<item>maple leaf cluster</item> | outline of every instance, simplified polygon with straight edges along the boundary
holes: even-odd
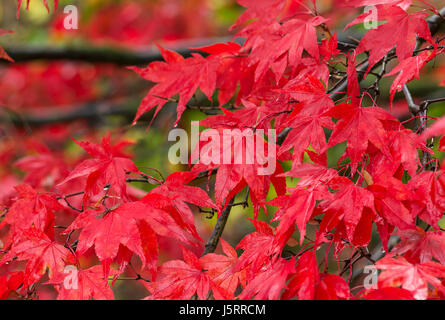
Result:
[[[58,299],[113,299],[112,285],[129,269],[148,291],[147,299],[333,299],[445,299],[445,233],[440,226],[445,208],[445,173],[435,152],[445,149],[444,137],[434,151],[430,141],[445,135],[445,117],[427,126],[425,110],[429,103],[422,104],[410,120],[419,125],[411,128],[376,103],[377,97],[364,89],[359,80],[372,74],[379,77],[397,75],[390,89],[391,103],[397,91],[408,90],[405,85],[420,74],[422,68],[444,52],[440,38],[435,39],[426,20],[430,12],[437,13],[436,9],[411,6],[411,0],[338,0],[337,5],[354,9],[374,4],[380,26],[366,32],[358,44],[349,46],[346,53],[340,52],[336,34],[329,29],[329,20],[316,8],[317,2],[274,0],[270,1],[238,0],[245,10],[231,28],[244,43],[227,42],[199,48],[188,58],[159,46],[164,61],[153,62],[145,68],[130,67],[141,76],[154,83],[139,107],[134,122],[154,108],[154,117],[171,101],[177,101],[177,125],[198,90],[221,110],[221,114],[206,117],[200,124],[220,132],[226,129],[275,129],[279,136],[274,171],[271,175],[259,175],[260,163],[215,164],[197,161],[189,171],[172,173],[165,179],[144,173],[123,150],[130,141],[113,142],[109,134],[99,143],[74,140],[89,155],[74,165],[60,159],[44,146],[37,155],[20,159],[15,165],[26,173],[23,183],[16,186],[14,195],[2,201],[1,231],[7,234],[1,250],[0,267],[9,266],[8,273],[0,276],[0,297],[7,298],[13,293],[23,298],[35,297],[39,284],[51,285],[57,291]],[[222,230],[205,244],[195,224],[194,208],[206,209],[217,216],[217,226],[223,228],[237,197],[244,189],[252,205],[255,216],[250,220],[255,230],[245,235],[235,247],[226,242]],[[352,288],[353,264],[365,260],[380,272],[376,286]],[[165,261],[161,257],[161,244],[166,238],[180,248],[183,258]],[[211,192],[192,184],[198,179],[216,174]],[[328,262],[329,257],[339,262],[344,251],[353,255],[342,268],[333,268]],[[152,190],[143,193],[128,184],[133,181],[142,181],[152,185]],[[331,163],[327,153],[344,144],[338,163]],[[375,255],[369,251],[374,228],[381,247]],[[246,154],[246,144],[229,144],[234,153]],[[359,16],[345,28],[367,21],[370,12]],[[258,136],[256,142],[266,149],[275,142]],[[331,85],[333,73],[342,75],[340,84]],[[269,223],[258,218],[261,210],[271,218]],[[75,287],[66,284],[73,279],[72,266],[75,271]],[[290,243],[299,243],[297,251],[289,250]],[[96,259],[93,265],[85,263],[92,254]],[[390,61],[395,65],[389,73],[386,69]],[[326,249],[324,258],[318,254],[320,248]],[[219,241],[222,253],[214,252]]]

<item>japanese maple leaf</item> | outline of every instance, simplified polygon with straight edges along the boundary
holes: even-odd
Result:
[[[153,62],[148,67],[143,69],[135,67],[131,68],[144,78],[150,81],[157,83],[148,93],[141,103],[135,118],[134,123],[139,119],[141,115],[156,107],[154,118],[173,95],[179,94],[179,99],[177,107],[177,116],[176,125],[185,109],[188,102],[199,87],[204,94],[211,100],[213,92],[216,87],[217,70],[219,66],[219,59],[215,59],[211,56],[205,58],[198,54],[194,54],[189,58],[184,58],[177,53],[163,48],[158,45],[158,47],[165,61],[166,62]]]
[[[201,239],[198,234],[194,225],[194,215],[190,208],[186,203],[190,203],[203,208],[208,207],[216,209],[216,206],[205,191],[198,187],[188,186],[186,184],[192,181],[199,174],[192,172],[176,172],[167,177],[163,184],[153,189],[149,194],[157,194],[169,197],[171,200],[170,205],[174,206],[181,215],[181,217],[187,227],[197,239]]]
[[[426,147],[426,146],[419,138],[417,134],[408,129],[401,129],[403,130],[389,132],[389,136],[391,153],[393,158],[396,163],[400,163],[403,167],[412,177],[416,175],[416,172],[420,164],[418,148],[425,152],[432,153],[432,150]]]
[[[279,149],[278,156],[291,149],[293,149],[293,166],[300,164],[303,160],[305,150],[310,146],[317,152],[322,152],[326,146],[326,137],[323,128],[334,129],[334,124],[330,118],[326,116],[322,116],[321,114],[309,115],[299,114],[304,105],[301,104],[296,106],[290,115],[285,126],[293,129],[288,134]]]
[[[347,237],[351,242],[357,245],[365,245],[370,241],[372,228],[372,221],[377,219],[374,204],[374,197],[371,192],[355,184],[347,178],[340,177],[335,179],[331,180],[331,188],[337,191],[333,199],[325,200],[320,204],[322,210],[325,214],[320,225],[320,231],[325,232],[329,231],[335,227],[341,222],[343,222]]]
[[[262,272],[258,273],[254,278],[250,280],[239,296],[240,300],[250,299],[254,298],[256,300],[275,300],[279,299],[281,293],[286,287],[286,282],[288,279],[289,275],[295,272],[295,258],[288,260],[280,258],[264,268]]]
[[[20,12],[20,8],[22,4],[23,0],[16,0],[18,1],[17,10],[17,18],[19,18]],[[49,8],[48,2],[47,0],[43,0],[43,3],[46,8],[48,11],[48,13],[50,9]],[[54,0],[54,11],[57,11],[58,4],[59,0]],[[29,7],[30,0],[26,0],[26,8],[28,11]]]
[[[212,45],[203,47],[193,48],[193,50],[198,50],[213,55],[211,59],[215,59],[215,63],[218,63],[218,67],[216,71],[216,87],[219,89],[217,93],[218,101],[221,106],[227,103],[234,95],[239,87],[239,91],[236,97],[235,105],[240,105],[242,97],[249,94],[249,92],[252,88],[252,73],[248,65],[247,56],[240,52],[242,47],[238,44],[233,42],[228,42],[226,43],[219,43]]]
[[[123,157],[120,150],[113,147],[110,143],[110,135],[103,137],[101,145],[88,142],[82,142],[74,141],[85,150],[94,158],[85,160],[75,167],[75,169],[62,181],[58,185],[65,184],[77,178],[86,178],[85,191],[83,199],[84,205],[89,198],[102,192],[104,188],[109,185],[116,195],[124,200],[128,200],[126,192],[126,174],[130,172],[138,173],[139,171],[134,163],[130,159]]]
[[[326,88],[320,80],[308,73],[303,80],[297,77],[289,81],[283,88],[277,91],[288,94],[290,98],[303,103],[303,104],[296,106],[295,116],[319,116],[321,120],[323,118],[321,114],[329,110],[334,106],[334,102],[326,93]],[[332,127],[326,122],[323,124],[328,126],[327,128]]]
[[[113,300],[114,296],[109,284],[108,283],[108,279],[104,277],[103,271],[100,265],[96,265],[87,269],[79,269],[67,270],[68,272],[61,273],[55,276],[49,283],[55,285],[58,291],[57,299],[60,300]]]
[[[300,300],[339,300],[348,299],[350,296],[349,286],[340,276],[332,274],[320,274],[314,251],[306,251],[298,258],[295,276],[289,281],[288,288],[283,294],[282,299],[285,300],[296,297]]]
[[[338,172],[336,170],[328,168],[324,165],[308,163],[301,163],[303,164],[294,167],[282,175],[290,177],[295,177],[300,178],[298,182],[298,186],[303,188],[307,187],[313,189],[320,187],[329,183],[329,181],[338,176]]]
[[[215,284],[211,279],[204,268],[203,264],[194,253],[182,247],[184,261],[180,260],[174,260],[166,262],[161,266],[159,272],[161,275],[157,281],[145,284],[152,296],[146,297],[151,300],[165,299],[172,300],[185,300],[190,299],[195,293],[200,300],[206,300],[211,290],[215,299],[221,299],[230,298],[230,295],[223,289]]]
[[[395,93],[402,91],[404,85],[410,81],[415,78],[417,79],[419,78],[420,70],[425,66],[427,62],[434,58],[436,54],[434,49],[434,52],[426,51],[421,52],[419,55],[407,58],[399,63],[393,70],[385,75],[385,77],[394,75],[398,74],[392,84],[390,89],[391,97],[390,101],[392,105],[392,103]]]
[[[419,136],[409,129],[400,128],[400,130],[388,131],[388,147],[391,153],[392,158],[388,158],[387,156],[375,149],[375,152],[370,152],[370,160],[367,166],[367,172],[378,179],[380,176],[385,178],[394,176],[399,172],[406,170],[411,177],[415,176],[420,165],[419,153],[419,149],[427,153],[432,153],[431,149],[427,148],[425,143]]]
[[[14,243],[10,249],[1,259],[0,264],[1,265],[11,261],[15,258],[19,261],[27,261],[24,273],[24,288],[36,282],[45,274],[47,270],[50,278],[56,273],[63,272],[66,262],[71,256],[71,252],[62,245],[51,239],[44,233],[42,231],[35,229],[22,230],[22,239]]]
[[[229,135],[224,132],[224,128],[209,130],[210,140],[205,131],[200,135],[200,143],[194,150],[192,154],[192,161],[196,163],[191,171],[196,172],[200,172],[208,170],[209,173],[216,168],[218,169],[215,182],[215,202],[218,208],[220,214],[234,196],[242,190],[245,186],[249,186],[251,200],[253,205],[255,218],[256,218],[261,207],[265,210],[265,203],[266,197],[272,182],[278,194],[283,194],[285,190],[285,178],[276,176],[282,172],[282,166],[273,155],[276,147],[274,141],[267,141],[257,132],[252,135],[250,129],[242,130],[231,130]],[[250,146],[256,150],[248,149],[248,141],[251,141]],[[263,152],[255,152],[262,148]]]
[[[337,123],[328,142],[327,147],[331,147],[346,140],[347,146],[344,157],[348,156],[351,159],[352,171],[355,172],[357,165],[361,160],[370,142],[391,159],[391,155],[387,145],[388,136],[382,121],[396,122],[397,120],[388,112],[378,107],[363,107],[353,104],[343,103],[335,106],[325,114],[340,119]]]
[[[156,271],[158,255],[156,234],[176,238],[180,241],[190,243],[189,239],[183,230],[177,225],[172,217],[165,211],[152,207],[141,201],[125,203],[113,210],[103,208],[91,209],[79,214],[78,216],[65,232],[65,234],[77,229],[81,230],[78,241],[76,253],[81,255],[94,245],[96,254],[103,266],[104,274],[108,276],[111,263],[117,258],[121,265],[121,270],[125,267],[131,257],[127,252],[129,251],[138,255],[141,259],[144,265],[147,265],[154,275]]]
[[[230,293],[234,295],[238,285],[246,286],[246,270],[235,271],[235,266],[238,259],[238,256],[234,248],[233,248],[225,241],[221,238],[220,240],[222,249],[225,255],[210,253],[200,258],[200,261],[207,272],[212,281]]]
[[[414,215],[418,215],[422,220],[426,221],[429,225],[437,226],[438,221],[443,217],[443,213],[445,210],[445,178],[442,170],[437,172],[427,171],[423,171],[411,179],[407,184],[411,187],[418,197],[409,203],[413,214]]]
[[[253,275],[257,273],[263,266],[271,262],[271,260],[275,259],[289,239],[293,232],[292,228],[287,234],[275,236],[273,229],[265,222],[257,220],[251,220],[256,230],[257,231],[246,235],[235,248],[244,250],[242,254],[239,258],[236,264],[235,270],[242,270],[247,269],[247,280],[251,279]]]
[[[275,216],[272,221],[280,220],[277,230],[277,234],[286,234],[290,227],[293,231],[294,222],[297,226],[300,233],[300,243],[302,243],[304,239],[306,231],[306,225],[312,216],[315,205],[315,201],[318,200],[316,194],[310,190],[299,188],[294,188],[291,194],[278,197],[268,202],[269,205],[282,207],[276,211]]]
[[[10,62],[14,62],[14,60],[8,55],[4,49],[0,46],[0,59],[4,59],[10,61]],[[0,36],[4,35],[5,34],[13,33],[13,32],[8,30],[0,29]]]
[[[375,266],[379,269],[384,270],[379,274],[378,283],[379,287],[400,287],[409,291],[412,293],[414,298],[418,300],[424,300],[428,298],[428,285],[431,285],[444,294],[445,288],[441,281],[445,275],[445,267],[435,262],[428,262],[420,264],[410,264],[405,258],[401,257],[394,258],[390,257],[385,257],[377,262]]]
[[[250,65],[257,65],[255,72],[255,81],[263,77],[271,66],[275,74],[276,80],[280,79],[284,72],[283,66],[290,65],[297,65],[301,60],[304,49],[314,58],[319,58],[319,52],[316,31],[317,26],[328,20],[320,16],[304,19],[290,19],[278,25],[278,21],[266,26],[268,27],[255,37],[248,37],[243,47],[246,52],[250,51],[248,59]],[[241,36],[250,35],[247,29],[237,35]]]
[[[415,216],[407,207],[405,202],[415,198],[415,195],[410,188],[405,185],[398,179],[391,177],[383,176],[380,178],[374,175],[376,183],[367,187],[367,188],[374,196],[374,201],[377,214],[386,222],[402,230],[414,229],[415,224],[414,220]]]
[[[15,187],[15,189],[19,196],[9,209],[4,220],[0,223],[0,229],[7,225],[11,226],[10,227],[8,243],[15,240],[24,230],[32,228],[45,232],[51,237],[54,233],[54,215],[55,211],[63,209],[54,195],[39,193],[28,185],[20,185]]]
[[[437,232],[432,231],[426,232],[421,228],[417,226],[416,230],[407,230],[398,232],[397,235],[401,237],[401,242],[396,245],[391,251],[391,254],[398,255],[403,255],[405,259],[413,263],[422,263],[430,261],[434,258],[442,264],[445,265],[445,232],[441,231]]]
[[[427,14],[420,12],[409,14],[404,10],[398,6],[379,6],[378,11],[377,20],[381,21],[385,20],[388,21],[375,29],[369,30],[361,40],[356,52],[359,53],[369,50],[369,66],[367,72],[391,50],[395,46],[398,59],[402,61],[412,56],[416,43],[416,35],[432,43],[431,35],[426,20]],[[372,10],[361,15],[346,27],[360,23],[364,21],[372,14]]]

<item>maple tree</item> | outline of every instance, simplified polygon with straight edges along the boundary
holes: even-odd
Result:
[[[301,300],[404,299],[445,299],[445,178],[443,154],[445,150],[445,117],[431,116],[429,107],[445,102],[445,96],[426,97],[413,95],[407,84],[444,60],[445,38],[440,28],[445,22],[445,8],[436,7],[435,2],[403,0],[332,0],[320,1],[290,0],[237,0],[243,11],[231,28],[233,39],[211,45],[196,45],[184,55],[157,44],[162,59],[145,65],[128,63],[123,71],[108,65],[86,68],[53,61],[43,70],[14,63],[21,56],[0,47],[0,59],[7,61],[4,79],[22,76],[24,84],[36,78],[44,84],[34,93],[4,97],[1,93],[11,88],[1,82],[0,100],[16,106],[9,111],[19,114],[23,103],[39,107],[48,102],[38,94],[48,93],[50,103],[79,101],[97,98],[97,75],[118,76],[116,87],[125,86],[125,81],[136,75],[151,82],[147,91],[145,81],[141,91],[145,94],[127,127],[142,124],[149,140],[158,121],[170,129],[183,125],[191,109],[200,114],[200,126],[222,135],[227,129],[239,132],[251,128],[256,147],[264,151],[276,148],[275,158],[268,152],[247,161],[252,151],[244,140],[218,141],[216,151],[204,131],[199,132],[200,145],[190,151],[188,166],[178,167],[165,178],[159,169],[148,167],[125,150],[136,143],[121,134],[126,128],[96,132],[75,140],[72,127],[52,126],[22,136],[20,142],[1,142],[0,153],[0,298],[43,299],[49,286],[58,299],[114,299],[118,294],[115,283],[124,279],[142,285],[146,299],[297,299]],[[252,216],[242,211],[251,228],[236,241],[226,236],[226,226],[237,209],[252,206]],[[121,25],[115,38],[124,43],[151,41],[148,23],[135,19],[140,30]],[[370,30],[361,30],[361,38],[343,42],[343,34],[366,22],[380,22]],[[86,36],[104,40],[100,24],[109,25],[108,17],[95,17]],[[73,141],[71,154],[41,142],[49,136],[54,141]],[[125,10],[107,6],[109,14],[142,11],[136,4],[124,4]],[[216,223],[208,235],[203,230],[203,212]],[[372,286],[366,285],[365,265],[376,271]],[[389,78],[388,101],[382,101],[380,85]],[[344,10],[348,20],[340,25],[334,9]],[[165,120],[161,115],[174,104],[176,115]],[[204,155],[214,150],[219,161],[207,162]],[[263,175],[267,159],[273,162],[273,172]],[[53,24],[54,33],[62,32],[59,16]],[[443,68],[434,86],[445,84]],[[1,38],[13,37],[12,31],[0,29]],[[274,129],[276,141],[260,133]],[[64,72],[72,74],[71,81],[58,76]],[[402,103],[404,120],[395,111]],[[23,2],[17,1],[17,19]],[[366,5],[374,8],[364,13],[360,11]],[[187,37],[178,33],[164,38]],[[135,187],[134,183],[145,184],[145,189]],[[83,149],[87,154],[72,156]],[[49,1],[42,0],[49,12]],[[54,12],[60,3],[54,0]]]

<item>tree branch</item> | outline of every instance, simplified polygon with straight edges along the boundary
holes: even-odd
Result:
[[[211,235],[208,240],[205,246],[204,253],[203,251],[203,256],[209,253],[213,253],[215,251],[226,224],[228,217],[233,206],[234,198],[236,197],[233,197],[227,206],[223,211],[217,221]]]

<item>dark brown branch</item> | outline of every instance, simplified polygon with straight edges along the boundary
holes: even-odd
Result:
[[[208,240],[205,246],[204,253],[203,251],[203,256],[209,253],[213,253],[215,251],[218,244],[220,238],[222,234],[229,216],[234,200],[235,197],[233,197],[230,202],[227,206],[223,211],[217,221],[211,235]]]
[[[4,48],[9,55],[14,59],[15,63],[23,63],[32,61],[49,60],[79,61],[93,63],[108,63],[122,66],[145,65],[154,61],[158,61],[163,60],[162,56],[157,48],[153,45],[136,51],[132,51],[120,48],[104,47],[47,47],[5,46]],[[198,52],[189,48],[192,47],[198,47],[208,45],[219,42],[226,42],[232,39],[229,37],[219,37],[221,38],[196,39],[192,41],[183,41],[178,45],[170,48],[186,57],[190,56],[192,52]],[[234,40],[239,42],[241,41],[236,39]]]

